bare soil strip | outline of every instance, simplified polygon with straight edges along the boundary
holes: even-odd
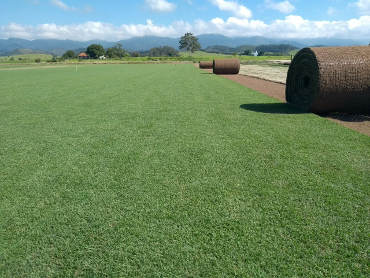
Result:
[[[221,75],[224,77],[234,81],[244,86],[254,90],[258,91],[283,102],[285,102],[285,85],[283,84],[278,83],[260,79],[260,78],[253,77],[241,75]]]
[[[269,61],[275,64],[282,65],[289,65],[291,64],[291,60],[271,60]]]
[[[221,75],[224,77],[240,84],[251,89],[258,91],[276,99],[280,101],[285,102],[285,85],[278,83],[257,78],[243,75]],[[322,116],[330,120],[342,125],[346,127],[357,131],[363,134],[370,136],[370,116],[366,115],[354,115],[333,113],[331,114]]]

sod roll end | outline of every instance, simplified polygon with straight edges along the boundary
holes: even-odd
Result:
[[[199,68],[204,69],[212,69],[213,67],[213,62],[211,61],[200,61],[199,64]]]
[[[216,74],[238,74],[240,70],[240,61],[237,59],[226,59],[224,60],[214,60],[213,63],[213,73]]]
[[[357,47],[333,47],[311,48],[305,48],[299,51],[294,58],[289,68],[286,83],[286,101],[304,110],[317,113],[340,112],[355,113],[370,113],[370,46],[359,46]]]

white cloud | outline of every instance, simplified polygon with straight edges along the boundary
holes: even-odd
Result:
[[[292,12],[296,9],[295,8],[289,1],[275,2],[271,0],[265,0],[265,4],[268,8],[276,10],[282,13],[286,13],[287,14]]]
[[[281,32],[280,37],[289,38],[318,38],[322,37],[331,38],[341,38],[362,39],[370,35],[370,16],[363,16],[357,19],[353,19],[346,21],[314,21],[306,20],[299,16],[289,15],[283,20],[275,20],[271,25],[267,34],[272,34],[275,32]]]
[[[87,5],[82,8],[75,8],[77,7],[67,5],[67,4],[60,0],[50,0],[50,3],[59,8],[65,11],[77,12],[88,13],[92,12],[93,10],[93,8],[91,6]]]
[[[210,21],[198,20],[192,23],[181,21],[176,21],[169,25],[157,25],[150,20],[143,24],[124,24],[119,26],[101,22],[86,22],[81,24],[67,25],[46,24],[36,25],[22,25],[14,23],[2,26],[0,26],[0,38],[5,38],[14,37],[28,39],[65,39],[80,40],[84,41],[96,39],[115,41],[133,37],[151,35],[155,36],[178,37],[182,35],[186,32],[192,32],[196,34],[208,34],[212,33],[221,34],[228,36],[264,36],[274,38],[290,39],[299,38],[334,38],[363,39],[370,36],[370,16],[363,16],[345,21],[311,21],[295,15],[290,15],[282,19],[276,20],[268,24],[260,20],[253,20],[245,18],[235,17],[230,17],[226,20],[221,18],[214,18]]]
[[[7,38],[12,37],[28,39],[39,39],[43,38],[48,39],[68,39],[85,41],[94,39],[98,39],[112,41],[134,37],[150,35],[157,36],[164,36],[175,37],[193,27],[189,24],[183,21],[175,22],[168,26],[161,26],[153,24],[152,20],[147,20],[146,24],[125,24],[118,26],[113,25],[109,23],[97,22],[92,21],[79,24],[67,25],[45,24],[34,26],[12,23],[5,26],[0,26],[0,38]]]
[[[219,0],[210,0],[212,4],[213,4],[218,7],[221,11],[227,11],[232,13],[237,17],[244,18],[248,18],[252,17],[252,12],[246,6],[242,5],[237,2],[233,1]]]
[[[146,3],[151,10],[159,12],[169,12],[173,11],[176,7],[176,5],[166,0],[145,0]]]
[[[75,11],[76,9],[75,7],[69,6],[62,1],[60,0],[51,0],[51,3],[55,6],[56,6],[61,9],[67,11]]]
[[[370,15],[370,0],[358,0],[358,1],[353,3],[358,9],[360,13],[360,14],[365,15]]]

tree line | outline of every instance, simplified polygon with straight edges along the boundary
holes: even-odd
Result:
[[[253,55],[257,52],[258,56],[269,55],[288,55],[292,50],[296,50],[297,47],[287,44],[270,44],[268,45],[261,45],[257,46],[247,45],[243,45],[236,47],[231,47],[219,45],[209,46],[203,50],[206,52],[211,53],[229,54],[238,55]]]
[[[179,56],[179,51],[172,47],[168,46],[157,47],[153,48],[148,51],[138,52],[129,52],[123,48],[122,44],[118,43],[114,46],[106,49],[101,45],[99,44],[93,44],[89,45],[85,51],[89,58],[96,59],[100,57],[114,58],[133,57],[145,56],[154,57],[175,57]],[[200,49],[201,47],[198,41],[198,38],[191,33],[187,33],[180,38],[179,44],[179,48],[183,50],[194,52]],[[78,57],[78,53],[72,50],[68,50],[63,54],[62,59],[73,59]]]
[[[124,49],[120,43],[117,43],[116,45],[107,49],[104,49],[103,45],[97,44],[92,44],[87,47],[86,51],[83,51],[90,57],[88,58],[96,59],[103,56],[110,58],[121,58],[125,57],[130,56],[129,52],[128,52]],[[62,56],[63,59],[70,59],[77,58],[79,54],[72,50],[67,50]]]

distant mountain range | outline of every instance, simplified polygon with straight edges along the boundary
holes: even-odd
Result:
[[[262,37],[227,37],[222,35],[212,34],[202,35],[197,36],[202,47],[203,48],[217,45],[231,47],[235,48],[242,45],[248,45],[252,46],[274,44],[288,44],[300,48],[307,46],[313,46],[317,45],[324,46],[339,46],[366,45],[370,42],[363,40],[335,39],[322,38],[316,39],[291,39],[287,40],[281,39],[274,39]],[[27,40],[16,38],[10,38],[8,39],[0,39],[0,56],[17,54],[17,50],[23,50],[32,51],[35,53],[48,53],[56,55],[61,55],[68,50],[77,50],[84,49],[89,45],[95,43],[101,44],[106,48],[113,46],[116,42],[101,41],[97,40],[80,42],[82,41],[46,39]],[[148,36],[144,36],[118,41],[126,49],[130,51],[144,51],[154,47],[165,46],[165,45],[178,48],[179,38],[175,38]]]

